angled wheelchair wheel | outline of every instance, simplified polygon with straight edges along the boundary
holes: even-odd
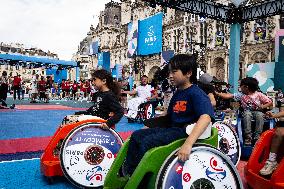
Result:
[[[95,123],[90,123],[78,127],[71,131],[66,138],[65,138],[61,148],[60,159],[61,167],[65,176],[70,182],[78,187],[83,188],[100,188],[103,186],[106,175],[109,171],[110,167],[123,143],[123,142],[119,134],[112,129],[108,130],[104,130],[98,127],[100,125]]]
[[[239,139],[237,134],[234,129],[230,126],[223,122],[219,121],[220,122],[216,122],[211,126],[218,129],[218,149],[229,157],[234,164],[237,165],[240,159],[241,155],[241,148]]]
[[[147,104],[144,108],[144,113],[145,119],[149,119],[153,117],[154,117],[154,110],[153,105],[149,103],[150,104]]]
[[[166,160],[162,166],[157,177],[156,182],[156,187],[154,188],[161,189],[215,189],[243,189],[242,181],[233,163],[229,159],[228,157],[218,150],[208,145],[201,144],[199,145],[194,145],[191,152],[190,159],[185,162],[180,162],[177,157],[176,152],[180,149],[174,150],[171,154]]]

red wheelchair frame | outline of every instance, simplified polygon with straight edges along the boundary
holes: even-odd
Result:
[[[266,178],[260,175],[259,174],[260,169],[263,167],[269,155],[272,137],[273,137],[275,131],[276,130],[272,129],[263,133],[258,141],[255,146],[253,151],[247,164],[244,168],[245,177],[249,186],[250,187],[254,189],[284,189],[284,172],[283,143],[278,153],[278,163],[279,163],[276,170],[272,173],[271,178]]]
[[[106,122],[106,120],[97,118],[99,119],[93,119],[81,121],[80,122],[63,125],[60,126],[56,131],[52,138],[49,142],[41,157],[40,163],[41,162],[40,166],[42,174],[48,178],[50,178],[54,176],[63,176],[63,174],[60,163],[59,154],[60,148],[63,141],[66,137],[73,129],[77,127],[88,123],[92,123],[96,122],[97,123],[101,123]]]

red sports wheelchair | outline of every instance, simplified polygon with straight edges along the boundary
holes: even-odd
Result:
[[[259,172],[260,170],[264,165],[269,155],[271,143],[271,140],[274,134],[275,130],[271,129],[263,133],[260,138],[255,145],[254,149],[249,159],[247,164],[244,169],[245,175],[245,177],[250,188],[257,189],[284,189],[284,153],[283,149],[284,145],[282,142],[282,146],[279,149],[277,162],[279,163],[276,170],[272,173],[271,177],[265,177],[260,175]]]

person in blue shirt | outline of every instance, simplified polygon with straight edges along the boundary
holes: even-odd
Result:
[[[186,138],[186,140],[177,153],[178,157],[181,161],[185,161],[189,159],[189,155],[191,152],[192,146],[208,127],[210,123],[214,118],[214,113],[213,108],[207,95],[196,85],[197,79],[197,64],[195,58],[192,56],[184,54],[174,56],[169,62],[170,79],[177,88],[177,90],[173,96],[169,104],[168,110],[166,115],[144,121],[145,126],[150,127],[147,129],[136,130],[131,136],[126,159],[123,170],[125,174],[131,175],[144,155],[149,149],[160,146],[165,145],[182,138]],[[195,123],[189,136],[186,131],[186,126]]]

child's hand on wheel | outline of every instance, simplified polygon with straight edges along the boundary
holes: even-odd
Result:
[[[109,129],[108,125],[106,123],[102,123],[100,126],[102,129],[107,130]]]
[[[190,145],[183,144],[179,150],[176,155],[178,156],[178,159],[184,162],[188,160],[189,158],[189,156],[191,152],[192,146]]]

